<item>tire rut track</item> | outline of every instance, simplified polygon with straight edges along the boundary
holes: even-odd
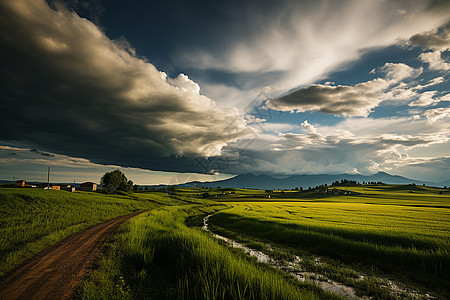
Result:
[[[141,213],[137,212],[123,216],[120,216],[99,224],[92,226],[64,239],[55,245],[43,250],[25,262],[3,276],[0,280],[0,299],[6,300],[13,299],[67,299],[72,296],[76,288],[95,260],[100,252],[100,248],[109,236],[124,222]]]

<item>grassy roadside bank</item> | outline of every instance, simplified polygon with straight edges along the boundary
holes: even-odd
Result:
[[[41,250],[60,241],[64,238],[85,228],[115,217],[133,212],[146,210],[154,208],[158,205],[155,201],[161,197],[148,195],[141,198],[134,196],[107,195],[96,193],[83,192],[73,193],[62,191],[30,189],[1,188],[0,193],[0,276]]]
[[[83,299],[256,299],[337,299],[338,297],[324,292],[315,286],[300,283],[276,270],[256,261],[235,249],[230,249],[199,228],[187,227],[185,222],[199,216],[215,212],[219,207],[197,205],[159,208],[145,213],[124,224],[107,245],[104,254],[99,260],[96,268],[80,287],[78,296]]]

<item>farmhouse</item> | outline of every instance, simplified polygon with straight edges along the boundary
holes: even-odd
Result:
[[[76,190],[74,186],[68,185],[66,186],[64,186],[60,189],[71,192],[75,192]]]
[[[80,185],[80,190],[85,191],[96,191],[97,187],[97,184],[92,182],[85,182]]]
[[[15,186],[16,187],[25,187],[26,185],[26,181],[24,180],[17,180],[17,182],[16,180],[14,184]]]

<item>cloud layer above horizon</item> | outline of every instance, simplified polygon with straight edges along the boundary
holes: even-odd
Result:
[[[201,82],[210,96],[234,105],[243,108],[263,89],[270,90],[269,96],[273,98],[289,91],[325,78],[331,72],[345,68],[347,64],[358,59],[372,48],[385,47],[408,39],[415,34],[422,32],[433,34],[435,29],[448,21],[450,5],[444,1],[365,1],[349,0],[337,2],[320,0],[318,1],[280,1],[275,3],[270,1],[248,1],[229,4],[230,16],[227,20],[231,25],[225,27],[222,34],[233,37],[219,39],[210,44],[180,49],[180,53],[176,53],[174,60],[185,68],[226,74],[235,79],[228,82],[215,81],[208,79]],[[444,41],[434,42],[442,46]],[[422,45],[426,43],[422,37]]]
[[[53,9],[44,0],[32,1],[1,1],[1,26],[10,30],[2,32],[0,53],[3,58],[1,66],[2,80],[2,96],[0,124],[2,139],[23,141],[54,152],[80,156],[99,162],[165,169],[166,165],[156,165],[160,157],[207,157],[220,155],[222,147],[228,143],[251,133],[243,117],[235,107],[219,107],[213,100],[200,94],[200,86],[181,73],[177,78],[168,78],[164,72],[159,71],[144,58],[137,56],[134,49],[124,40],[112,41],[94,24],[59,4]]]
[[[163,171],[215,173],[269,173],[273,174],[402,172],[423,171],[428,160],[434,171],[428,170],[427,176],[438,178],[449,164],[450,100],[449,72],[450,68],[450,4],[446,1],[341,1],[279,1],[276,6],[270,1],[231,1],[226,5],[199,3],[220,12],[222,19],[202,17],[202,12],[186,6],[186,24],[166,31],[157,24],[148,23],[167,40],[176,40],[173,30],[179,30],[180,42],[171,48],[163,49],[161,57],[147,56],[145,46],[135,49],[126,36],[113,39],[97,17],[93,20],[84,18],[58,1],[32,0],[0,1],[0,51],[1,59],[0,145],[36,150],[39,159],[55,160],[62,155],[68,158],[85,159],[94,164],[121,166]],[[159,41],[149,37],[148,47],[158,47]],[[146,28],[135,28],[145,41]],[[16,159],[5,154],[4,162]],[[210,22],[210,26],[198,26],[203,22]],[[181,16],[174,12],[174,21]]]

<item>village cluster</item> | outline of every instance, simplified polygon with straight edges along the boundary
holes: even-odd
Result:
[[[85,182],[77,185],[75,184],[68,184],[58,185],[47,183],[42,183],[34,185],[35,184],[28,184],[27,185],[26,180],[17,180],[13,183],[15,187],[24,188],[40,188],[56,190],[63,190],[73,192],[75,192],[77,189],[83,191],[96,191],[97,189],[97,184],[92,182]]]

